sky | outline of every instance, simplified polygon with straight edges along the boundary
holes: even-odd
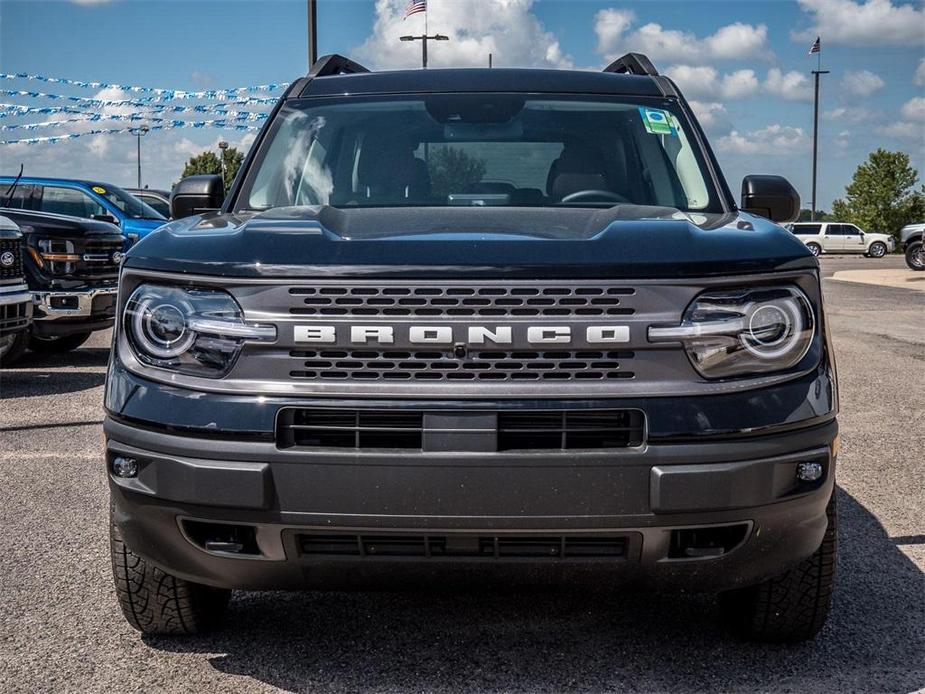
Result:
[[[428,29],[450,36],[450,41],[429,45],[430,67],[487,66],[489,52],[495,66],[540,67],[598,70],[626,51],[641,51],[679,84],[705,129],[733,192],[747,173],[775,173],[791,179],[808,207],[811,187],[812,74],[817,59],[806,54],[816,35],[822,36],[822,67],[832,72],[822,77],[818,208],[827,210],[842,193],[856,167],[877,147],[908,152],[919,172],[925,168],[925,3],[900,0],[652,0],[632,2],[584,0],[428,0]],[[305,0],[105,0],[39,1],[0,0],[0,71],[92,82],[193,91],[288,82],[307,72]],[[397,36],[423,30],[424,14],[401,19],[407,0],[318,0],[319,54],[341,52],[376,70],[420,66],[420,44],[401,43]],[[0,174],[16,173],[21,162],[30,175],[94,178],[121,186],[136,184],[136,138],[121,132],[32,145],[0,145]],[[151,131],[142,140],[143,184],[165,189],[178,179],[186,159],[224,140],[247,149],[254,133],[209,128]],[[74,113],[0,118],[0,141],[128,126],[124,121],[70,123],[31,130],[1,128],[12,125],[83,117]],[[151,94],[0,78],[0,88],[119,100]],[[0,103],[30,106],[61,106],[69,102],[0,94]],[[137,106],[107,106],[97,110],[105,115],[137,113]],[[215,115],[181,113],[166,117],[188,121],[217,119]],[[270,106],[228,106],[230,110],[260,112]],[[192,100],[171,102],[180,106],[207,103]]]

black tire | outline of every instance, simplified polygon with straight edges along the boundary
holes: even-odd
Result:
[[[152,565],[136,554],[126,545],[118,528],[111,519],[110,524],[111,555],[115,588],[124,617],[132,627],[145,634],[178,635],[195,634],[212,630],[220,624],[225,614],[230,597],[230,591],[197,584],[174,576]]]
[[[925,270],[925,246],[923,246],[923,241],[919,240],[908,244],[905,251],[905,258],[907,266],[911,269],[917,271],[921,271]]]
[[[26,350],[28,345],[28,335],[26,331],[22,331],[17,333],[0,338],[0,368],[11,366],[18,361],[22,357]]]
[[[727,592],[721,596],[721,603],[727,619],[739,635],[751,640],[767,642],[798,642],[814,638],[824,626],[828,615],[834,584],[836,557],[837,512],[834,491],[827,508],[828,526],[821,544],[814,554],[793,568],[759,585]]]
[[[873,242],[869,248],[867,255],[872,258],[881,258],[885,256],[887,252],[887,248],[885,244],[881,242]]]
[[[88,340],[92,333],[88,331],[57,337],[41,337],[31,334],[28,345],[30,350],[39,353],[63,353],[75,350],[85,343]]]
[[[820,256],[822,251],[821,246],[815,243],[807,243],[807,247],[813,255],[817,257]]]

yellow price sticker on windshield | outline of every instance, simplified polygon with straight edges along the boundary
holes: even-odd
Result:
[[[106,193],[106,189],[100,186],[93,186],[92,188],[93,192],[97,193],[98,194],[104,194]]]

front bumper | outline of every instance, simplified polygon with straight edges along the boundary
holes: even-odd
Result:
[[[33,313],[32,295],[26,284],[0,286],[0,337],[21,331],[27,328],[31,322]]]
[[[836,421],[778,434],[689,443],[652,443],[633,450],[398,454],[388,452],[279,449],[273,441],[237,440],[156,431],[110,417],[105,421],[108,466],[117,457],[134,458],[140,466],[137,478],[109,477],[116,521],[133,550],[173,574],[205,584],[240,589],[379,586],[425,578],[429,582],[486,576],[548,583],[593,577],[613,584],[630,582],[715,591],[760,582],[808,556],[819,546],[827,525],[825,508],[834,488]],[[741,528],[742,536],[719,554],[678,554],[676,545],[683,532],[701,528]],[[206,548],[199,531],[225,524],[253,529],[253,546],[247,556]],[[580,542],[611,541],[622,545],[612,557],[568,556],[565,547],[576,539]],[[799,482],[795,473],[798,462],[822,462],[825,475],[814,483]],[[542,546],[541,554],[499,552],[497,547],[532,545]],[[313,551],[317,547],[349,547],[347,551]],[[356,554],[348,551],[352,542],[365,549]],[[560,554],[549,540],[562,539]]]
[[[35,306],[35,321],[33,329],[39,336],[55,337],[80,332],[102,330],[113,326],[117,302],[117,288],[113,286],[76,290],[33,291],[32,295]]]

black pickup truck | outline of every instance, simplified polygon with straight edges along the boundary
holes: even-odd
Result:
[[[34,309],[33,321],[29,329],[16,333],[15,339],[5,347],[4,364],[12,364],[28,349],[38,352],[63,352],[75,349],[85,342],[93,332],[113,327],[119,271],[122,260],[125,237],[115,225],[105,222],[47,213],[0,207],[0,214],[16,223],[24,238],[23,266]]]
[[[328,55],[288,88],[263,127],[227,197],[217,176],[180,181],[172,198],[174,221],[129,251],[121,273],[117,322],[105,396],[106,467],[110,480],[112,561],[117,592],[127,621],[144,632],[190,633],[216,625],[232,590],[467,584],[488,577],[510,583],[630,584],[723,593],[722,606],[738,631],[757,640],[813,638],[825,622],[832,588],[835,547],[836,377],[816,258],[779,224],[797,217],[800,197],[779,176],[748,176],[737,205],[687,101],[642,55],[629,54],[601,72],[495,69],[371,72],[344,57]]]

